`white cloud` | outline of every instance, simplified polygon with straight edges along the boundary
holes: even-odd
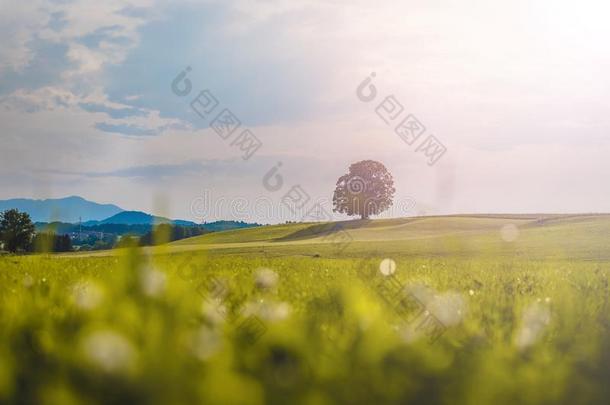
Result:
[[[0,48],[0,75],[3,71],[12,70],[21,70],[32,60],[32,52],[28,46],[28,42],[32,40],[34,33],[42,28],[47,18],[44,12],[39,8],[39,4],[34,1],[3,1],[0,5],[0,35],[3,39]]]

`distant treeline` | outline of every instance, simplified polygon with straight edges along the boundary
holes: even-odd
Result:
[[[43,232],[35,234],[30,245],[28,250],[31,252],[69,252],[73,250],[71,238],[67,234],[61,235]]]
[[[159,224],[161,225],[154,226],[152,230],[141,237],[138,243],[142,246],[147,246],[184,239],[212,232],[200,227],[184,226],[165,224]]]
[[[101,232],[119,235],[123,235],[127,234],[134,235],[144,235],[152,229],[152,225],[142,224],[131,225],[125,224],[104,224],[88,226],[80,226],[76,224],[58,222],[46,223],[37,222],[35,225],[38,232],[46,232],[50,231],[59,234],[65,234],[83,232]]]
[[[15,209],[8,209],[0,213],[0,251],[8,251],[14,253],[37,252],[61,252],[109,249],[117,247],[159,244],[196,236],[211,232],[233,229],[255,227],[260,225],[237,221],[219,221],[198,225],[191,222],[185,221],[157,225],[143,224],[98,224],[86,226],[79,224],[57,222],[47,223],[38,222],[33,224],[29,214]]]
[[[63,234],[76,233],[80,231],[85,232],[100,232],[109,233],[117,235],[131,235],[142,236],[152,231],[154,225],[146,224],[103,224],[84,226],[77,224],[58,222],[47,223],[37,222],[35,225],[37,232],[53,232],[57,234]],[[214,222],[206,223],[196,226],[174,225],[189,228],[200,228],[206,231],[221,231],[235,229],[247,228],[260,226],[260,224],[254,223],[249,223],[241,221],[216,221]]]
[[[147,246],[174,241],[218,231],[255,227],[261,225],[237,221],[218,221],[195,226],[186,225],[168,224],[151,225],[147,224],[103,224],[84,226],[77,224],[64,223],[60,222],[34,224],[36,229],[36,233],[28,251],[35,252],[66,252],[76,250],[82,251],[101,250],[131,246]]]

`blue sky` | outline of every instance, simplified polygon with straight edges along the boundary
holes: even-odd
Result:
[[[505,212],[610,212],[610,195],[602,186],[610,180],[608,103],[610,45],[607,40],[610,29],[603,18],[610,9],[603,1],[516,1],[501,5],[472,0],[387,2],[294,0],[232,1],[10,1],[0,4],[0,137],[0,198],[81,196],[93,200],[185,219],[201,219],[192,207],[199,201],[239,201],[252,207],[235,213],[224,203],[206,211],[207,220],[225,217],[273,222],[299,217],[279,209],[268,218],[256,217],[257,200],[277,204],[292,185],[300,185],[313,199],[331,199],[334,183],[354,160],[371,159],[382,161],[395,176],[398,202],[410,208],[387,213],[395,216],[422,213]],[[189,103],[204,89],[218,100],[219,108],[228,108],[264,145],[246,162],[239,149],[210,129],[211,116],[204,120],[192,111]],[[417,144],[408,145],[375,112],[386,96],[392,96],[403,106],[403,115],[413,114],[427,129]],[[418,143],[431,134],[447,148],[445,154],[432,166],[418,148]],[[262,177],[280,161],[286,189],[272,193],[263,186]],[[373,71],[378,96],[372,103],[362,102],[355,90]],[[171,91],[172,80],[188,66],[192,92],[182,98]]]

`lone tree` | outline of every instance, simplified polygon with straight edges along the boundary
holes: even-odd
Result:
[[[362,219],[368,219],[370,215],[377,215],[389,208],[392,204],[392,200],[394,196],[395,190],[392,176],[383,164],[379,162],[371,160],[365,160],[350,165],[348,173],[340,177],[337,181],[333,197],[334,212],[345,213],[350,216],[360,215]]]
[[[0,213],[0,239],[4,244],[5,249],[11,252],[24,251],[28,249],[32,240],[35,230],[35,228],[30,218],[29,214],[20,212],[16,209],[11,209]]]

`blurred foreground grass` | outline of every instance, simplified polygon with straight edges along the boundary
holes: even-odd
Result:
[[[281,247],[276,250],[222,251],[129,250],[110,257],[36,256],[0,257],[0,403],[15,404],[238,404],[287,403],[320,404],[344,403],[525,404],[607,404],[610,399],[610,316],[608,305],[608,262],[601,260],[580,260],[563,257],[543,259],[490,251],[479,254],[415,256],[391,243],[368,243],[366,248],[356,243],[341,256],[328,255],[322,246]],[[378,289],[378,280],[395,267],[394,278],[426,304],[426,309],[443,322],[442,331],[434,342],[393,310],[391,300]],[[463,246],[453,238],[444,238],[436,244],[443,247]],[[375,274],[376,278],[364,279],[359,273]]]

